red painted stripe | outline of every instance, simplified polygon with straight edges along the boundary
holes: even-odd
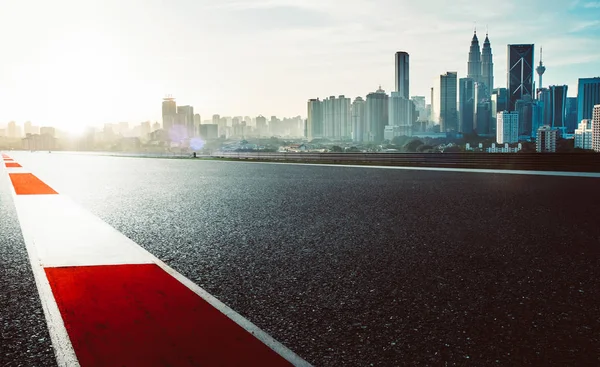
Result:
[[[33,195],[54,194],[58,193],[31,173],[10,173],[9,176],[12,182],[14,188],[17,195]]]
[[[5,165],[7,168],[18,168],[22,167],[19,163],[15,162],[6,162]]]
[[[46,273],[74,349],[82,367],[95,366],[291,366],[288,362],[154,263],[138,265],[87,266],[79,267],[45,268]]]

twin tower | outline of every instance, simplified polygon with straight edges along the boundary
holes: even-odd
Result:
[[[493,63],[491,46],[487,33],[483,45],[483,49],[480,51],[479,41],[477,37],[476,30],[471,42],[468,61],[468,73],[467,77],[473,79],[474,82],[483,84],[486,88],[486,94],[489,95],[493,92]]]

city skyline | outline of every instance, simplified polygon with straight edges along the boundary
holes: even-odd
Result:
[[[0,113],[0,123],[12,120],[62,128],[122,121],[161,121],[161,112],[155,101],[171,93],[181,104],[194,106],[196,112],[207,117],[213,114],[250,116],[267,115],[289,116],[306,115],[306,100],[314,96],[345,95],[351,98],[364,97],[379,85],[389,91],[394,90],[394,53],[399,50],[407,51],[411,56],[410,94],[428,96],[432,78],[448,71],[457,71],[459,79],[467,75],[466,60],[476,19],[478,34],[485,34],[487,24],[494,55],[494,87],[504,87],[506,76],[506,44],[531,43],[536,45],[535,65],[539,62],[538,47],[544,48],[544,85],[568,85],[568,96],[577,95],[577,78],[596,77],[600,60],[600,3],[587,1],[535,1],[528,3],[439,4],[435,15],[428,11],[432,4],[379,1],[364,3],[352,1],[341,7],[335,2],[307,1],[299,5],[283,0],[259,1],[226,1],[217,3],[180,1],[167,5],[156,2],[131,1],[126,4],[110,1],[83,4],[69,0],[56,3],[20,2],[11,5],[12,9],[0,16],[1,40],[8,55],[0,72],[0,95],[4,105]],[[39,10],[32,14],[29,10],[31,3]],[[532,11],[538,15],[537,20],[530,20]]]

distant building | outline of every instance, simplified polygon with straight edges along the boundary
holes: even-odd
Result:
[[[566,115],[565,120],[566,132],[570,134],[574,132],[577,127],[577,97],[567,97],[566,102]]]
[[[467,70],[467,77],[477,83],[482,81],[482,62],[481,57],[482,57],[479,44],[478,38],[475,31],[471,41],[471,45],[469,51]]]
[[[519,112],[519,136],[521,136],[525,139],[530,138],[536,136],[536,132],[533,128],[533,120],[534,102],[530,95],[525,95],[523,99],[517,100],[513,111]]]
[[[307,137],[308,141],[319,138],[323,138],[324,134],[323,117],[323,110],[322,101],[318,99],[310,99],[307,103]],[[258,119],[257,122],[258,125]]]
[[[568,86],[566,85],[556,86],[558,85],[554,85],[549,87],[551,96],[551,111],[550,126],[554,128],[560,129],[566,132],[566,125],[565,121],[566,115],[566,110],[567,92]]]
[[[412,136],[412,128],[413,124],[416,120],[416,111],[414,103],[410,99],[406,98],[399,92],[392,92],[388,101],[388,125],[391,126],[396,127],[400,136]],[[387,138],[383,137],[386,141]]]
[[[513,112],[503,111],[497,113],[496,121],[497,125],[496,131],[497,137],[496,139],[499,144],[509,143],[510,144],[519,142],[519,113],[514,111]]]
[[[193,106],[186,105],[184,106],[177,106],[177,124],[185,127],[186,137],[189,138],[193,137],[195,134],[195,124],[194,111]]]
[[[578,116],[576,121],[581,121],[585,119],[592,119],[594,106],[600,104],[600,77],[593,78],[580,78],[578,82],[577,109]]]
[[[217,139],[219,136],[219,128],[218,124],[202,124],[199,128],[200,137],[205,141],[210,140]]]
[[[597,152],[600,152],[600,104],[596,104],[593,109],[592,124],[592,149]]]
[[[361,97],[356,97],[351,106],[351,115],[352,133],[352,137],[353,141],[358,142],[363,142],[365,138],[367,132],[366,117],[366,104],[365,100]]]
[[[469,78],[461,78],[459,81],[459,127],[458,131],[462,133],[471,133],[474,131],[475,103],[475,84],[473,79]]]
[[[402,52],[396,52],[395,57],[395,90],[399,95],[399,96],[409,100],[409,54],[406,52],[400,51]]]
[[[486,96],[489,97],[494,89],[494,74],[493,57],[492,52],[491,45],[487,32],[485,38],[482,50],[482,71],[481,82],[485,85],[486,89]]]
[[[440,132],[458,131],[457,91],[457,72],[448,72],[435,78],[433,90],[434,94],[432,102],[432,120],[440,125]]]
[[[534,44],[508,44],[507,57],[508,62],[507,69],[507,82],[509,101],[508,111],[514,111],[517,100],[522,100],[527,96],[532,98],[535,96],[534,89]]]
[[[575,130],[574,135],[574,147],[577,148],[589,150],[592,149],[592,141],[593,133],[592,124],[592,120],[586,120],[588,119],[580,121],[579,128]]]
[[[493,107],[493,116],[495,116],[497,112],[506,111],[508,110],[508,94],[506,88],[497,88],[493,90],[491,98]]]
[[[177,107],[175,99],[169,96],[163,99],[162,106],[163,129],[167,130],[167,131],[171,129],[175,121],[175,116],[177,113]]]
[[[40,150],[46,150],[48,151],[56,149],[56,138],[49,134],[27,134],[26,137],[21,140],[21,148],[25,150],[37,151]]]
[[[427,111],[427,106],[425,96],[413,96],[410,98],[413,102],[417,113],[417,121],[424,122],[425,122],[429,121],[429,117]]]
[[[260,115],[255,118],[256,124],[257,133],[259,136],[267,136],[268,134],[268,129],[266,117]]]
[[[350,111],[351,99],[341,95],[337,98],[334,96],[327,98],[322,101],[323,115],[323,137],[334,141],[347,140],[351,139],[352,133]]]
[[[536,152],[556,152],[556,143],[558,138],[559,130],[551,127],[547,125],[544,125],[537,130],[536,147]]]
[[[40,135],[46,135],[50,136],[54,138],[56,137],[56,129],[53,127],[41,127],[40,130]]]
[[[388,123],[389,105],[389,97],[380,86],[377,91],[367,94],[365,113],[366,117],[367,133],[366,133],[363,141],[381,143],[384,139],[384,131],[385,127]]]

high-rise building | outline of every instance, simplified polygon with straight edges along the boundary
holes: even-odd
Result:
[[[482,78],[482,66],[481,53],[478,39],[475,31],[472,39],[470,48],[469,53],[467,69],[468,67],[467,77],[471,79],[475,82],[480,82]]]
[[[600,104],[594,105],[592,116],[592,149],[597,152],[600,152]]]
[[[600,77],[593,78],[580,78],[578,82],[578,104],[577,108],[578,114],[577,121],[581,121],[584,119],[592,119],[593,111],[595,105],[600,104]]]
[[[497,143],[502,144],[508,143],[510,144],[519,142],[519,116],[518,112],[501,111],[497,113],[496,120],[497,126],[496,130],[497,138],[496,137]]]
[[[441,132],[458,131],[457,96],[457,72],[448,72],[437,77],[434,82],[434,97],[432,101],[432,108],[433,106],[432,117],[432,121],[439,123]]]
[[[534,72],[533,68],[534,56],[534,44],[509,44],[507,58],[508,63],[507,68],[507,84],[509,104],[509,110],[514,112],[516,100],[522,100],[528,94],[531,98],[535,97],[534,90]]]
[[[14,121],[10,121],[7,125],[7,137],[10,138],[17,138],[18,136],[16,123]]]
[[[543,88],[542,79],[542,77],[546,69],[547,68],[543,65],[542,56],[542,48],[540,48],[540,59],[539,64],[536,68],[536,71],[539,77],[539,81],[537,87],[539,89]]]
[[[392,92],[388,102],[388,121],[387,125],[395,127],[394,131],[397,135],[395,136],[412,136],[412,128],[413,124],[416,120],[416,111],[414,103],[409,99],[404,97],[402,92]]]
[[[592,149],[592,143],[593,133],[592,124],[592,120],[584,119],[579,123],[579,128],[575,130],[574,135],[574,147],[587,150]]]
[[[568,134],[573,133],[577,126],[577,97],[567,97],[566,102],[566,115],[565,120],[566,130]]]
[[[363,142],[365,138],[365,134],[367,133],[366,118],[366,109],[365,100],[361,97],[356,97],[351,106],[352,137],[354,141],[359,142]]]
[[[167,130],[167,131],[171,129],[175,122],[175,117],[177,113],[177,108],[175,99],[170,96],[163,98],[162,107],[163,129]]]
[[[539,116],[542,124],[539,126],[546,125],[552,125],[552,94],[549,88],[537,88],[537,102],[540,107],[541,116]]]
[[[365,108],[367,131],[364,138],[365,141],[378,143],[384,141],[384,129],[388,122],[388,117],[389,109],[388,104],[389,97],[380,86],[378,90],[372,93],[369,93],[366,98],[366,108]]]
[[[264,136],[268,135],[268,129],[266,116],[258,115],[255,120],[256,122],[256,126],[257,132],[259,136]]]
[[[568,86],[566,85],[558,86],[554,85],[549,87],[551,96],[551,116],[549,125],[553,128],[557,128],[564,132],[566,128],[565,124],[567,92]]]
[[[187,134],[187,137],[193,137],[195,132],[194,121],[194,113],[193,106],[187,105],[183,106],[177,106],[177,113],[178,117],[177,120],[178,125],[183,125]]]
[[[475,125],[474,123],[475,107],[475,84],[473,79],[469,78],[460,78],[459,83],[459,132],[464,133],[473,133]]]
[[[429,116],[427,116],[427,112],[426,108],[427,106],[425,96],[412,96],[411,99],[414,103],[417,114],[416,119],[417,117],[417,121],[426,122],[429,120]]]
[[[558,138],[559,130],[551,127],[547,125],[545,125],[537,129],[536,148],[536,152],[556,152],[556,143]]]
[[[395,91],[399,93],[401,97],[408,99],[410,94],[409,93],[409,54],[405,52],[401,51],[395,53]]]
[[[307,137],[308,141],[319,138],[323,138],[324,134],[323,118],[324,120],[322,102],[318,98],[308,100],[307,105]]]
[[[492,52],[491,45],[487,32],[485,38],[482,50],[482,73],[481,82],[485,85],[486,89],[486,95],[489,97],[492,92],[494,88],[493,65],[493,57]]]
[[[323,137],[328,139],[337,141],[342,140],[351,139],[351,124],[350,111],[351,99],[344,96],[345,95],[341,95],[337,98],[334,96],[327,98],[322,101],[323,115]]]
[[[514,111],[518,112],[519,116],[519,136],[525,139],[532,137],[536,135],[536,130],[533,129],[533,120],[534,102],[530,95],[525,95],[523,99],[516,100]]]

